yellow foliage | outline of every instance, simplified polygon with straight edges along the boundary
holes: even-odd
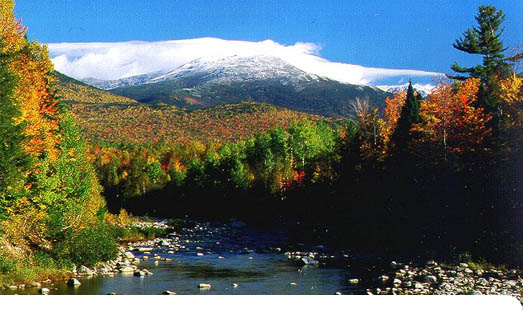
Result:
[[[500,81],[500,85],[499,96],[504,102],[511,106],[517,103],[523,103],[523,80],[514,73],[513,75],[506,79]]]

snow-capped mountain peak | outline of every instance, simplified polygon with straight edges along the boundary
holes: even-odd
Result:
[[[189,62],[163,75],[151,79],[149,83],[153,83],[185,77],[197,76],[204,80],[211,80],[224,83],[229,82],[240,82],[260,80],[264,80],[287,79],[292,82],[319,80],[318,76],[313,74],[309,74],[289,64],[278,57],[264,55],[248,56],[233,55],[225,57],[211,57],[199,58]]]
[[[394,85],[381,85],[375,86],[378,88],[386,92],[394,93],[403,91],[407,91],[408,87],[408,83],[404,83],[406,84]],[[432,93],[432,91],[435,86],[431,84],[417,84],[417,83],[412,85],[415,91],[420,92],[423,97],[424,97]]]

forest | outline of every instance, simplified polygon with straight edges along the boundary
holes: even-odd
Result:
[[[493,7],[479,7],[476,19],[479,26],[467,30],[453,45],[457,50],[482,56],[482,63],[470,68],[452,65],[455,74],[441,80],[430,95],[423,97],[409,85],[408,90],[387,98],[383,110],[374,107],[363,97],[353,103],[354,117],[341,126],[333,126],[320,118],[315,119],[261,105],[242,104],[238,107],[264,111],[263,129],[249,129],[248,135],[236,135],[242,130],[216,131],[204,121],[213,117],[214,110],[202,111],[195,120],[206,134],[195,140],[190,132],[178,140],[164,140],[148,143],[155,133],[154,127],[148,126],[138,142],[116,141],[114,132],[101,129],[97,139],[86,140],[68,105],[60,100],[60,88],[45,46],[27,39],[25,26],[13,15],[13,0],[0,0],[0,213],[0,273],[23,278],[37,278],[69,269],[73,265],[90,264],[115,258],[118,237],[111,222],[112,214],[131,212],[136,215],[224,220],[235,217],[253,224],[293,227],[304,240],[319,241],[333,247],[363,248],[447,258],[465,253],[494,262],[518,265],[523,257],[523,158],[523,78],[517,67],[523,54],[517,50],[507,57],[501,38],[504,15]],[[248,113],[232,120],[237,127],[250,126]],[[218,113],[227,114],[235,105],[225,105]],[[144,108],[148,119],[155,119],[153,113]],[[277,115],[283,122],[273,122]]]

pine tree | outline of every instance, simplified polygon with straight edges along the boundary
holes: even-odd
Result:
[[[29,164],[28,155],[24,152],[23,145],[25,138],[22,132],[25,124],[16,122],[15,118],[19,117],[21,113],[19,108],[13,99],[13,91],[16,84],[15,76],[9,71],[8,64],[10,57],[8,54],[0,54],[0,216],[3,216],[5,209],[14,205],[14,201],[19,196],[23,190],[24,172]]]
[[[485,83],[495,75],[500,75],[504,76],[510,73],[510,66],[507,62],[502,53],[507,49],[503,47],[503,42],[500,38],[503,32],[503,28],[500,29],[501,24],[505,21],[505,16],[501,10],[498,11],[494,6],[480,6],[478,9],[478,14],[475,18],[479,26],[467,29],[462,38],[456,40],[453,47],[459,50],[470,54],[483,55],[483,64],[472,67],[462,67],[455,63],[451,66],[452,70],[459,73],[467,73],[470,77],[479,78]],[[452,78],[463,80],[467,78],[466,76],[451,76]]]
[[[412,126],[412,124],[420,122],[419,107],[419,103],[411,82],[409,81],[405,104],[403,105],[396,129],[392,136],[392,140],[398,149],[402,150],[406,148],[411,138],[410,130]]]
[[[462,38],[456,40],[452,47],[469,54],[483,55],[483,63],[472,67],[462,67],[455,63],[451,66],[452,71],[462,74],[468,74],[468,76],[458,75],[447,75],[451,78],[460,80],[464,80],[469,77],[482,79],[478,94],[476,106],[484,108],[488,112],[497,114],[494,123],[502,115],[502,109],[499,105],[499,100],[495,95],[497,91],[499,79],[503,79],[510,75],[511,71],[511,66],[508,59],[506,59],[503,53],[506,49],[503,45],[501,38],[504,29],[499,27],[505,21],[505,16],[502,11],[492,6],[480,6],[478,9],[478,14],[475,18],[478,24],[477,27],[470,28],[465,31]]]

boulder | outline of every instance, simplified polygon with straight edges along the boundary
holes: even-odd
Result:
[[[434,276],[430,275],[426,275],[423,279],[425,283],[426,282],[432,284],[437,282],[437,278]]]
[[[384,283],[388,281],[389,280],[389,276],[385,275],[383,275],[379,277],[379,280]]]
[[[50,290],[49,288],[41,288],[39,291],[39,293],[45,295],[49,294]]]
[[[125,273],[132,273],[136,270],[133,267],[129,266],[124,266],[120,268],[120,272]]]
[[[133,275],[139,277],[143,277],[147,274],[143,271],[138,270],[136,271],[135,271]]]
[[[72,278],[68,280],[67,285],[70,287],[77,287],[81,285],[81,281],[80,283],[79,280],[75,278]]]
[[[304,265],[315,265],[315,266],[319,265],[319,261],[314,259],[310,257],[303,257],[302,256],[301,261]]]
[[[163,292],[163,295],[176,295],[176,292],[167,290]]]
[[[209,289],[211,288],[211,284],[205,283],[200,283],[198,286],[198,288],[203,289]]]
[[[133,253],[128,251],[124,253],[125,258],[130,259],[134,259],[135,257]]]
[[[359,283],[359,279],[355,278],[354,279],[350,279],[347,281],[351,284],[357,284]]]
[[[78,274],[81,275],[86,276],[90,276],[94,274],[94,272],[90,269],[83,265],[78,269]]]

